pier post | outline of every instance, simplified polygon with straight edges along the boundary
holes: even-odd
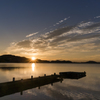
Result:
[[[31,79],[33,79],[33,76],[31,76]]]
[[[43,75],[46,76],[46,74]]]
[[[86,75],[86,72],[84,70],[84,75]]]
[[[56,73],[53,74],[56,75]]]
[[[13,83],[15,81],[15,77],[13,77]]]

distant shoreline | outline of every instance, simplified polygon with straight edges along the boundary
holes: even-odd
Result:
[[[50,60],[44,60],[38,59],[34,60],[34,61],[28,58],[24,57],[17,56],[13,55],[4,55],[0,56],[0,63],[57,63],[61,64],[59,63],[68,64],[100,64],[100,62],[93,61],[79,62],[73,62],[69,60],[54,60],[48,61]]]
[[[23,63],[28,63],[26,64],[31,63],[37,63],[50,64],[100,64],[100,63],[50,63],[38,62],[0,62],[0,64],[5,63],[18,63],[16,64],[20,63],[18,64]]]

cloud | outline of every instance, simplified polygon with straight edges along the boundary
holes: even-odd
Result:
[[[96,18],[100,18],[100,16],[95,16],[97,17],[93,17]]]
[[[11,47],[9,47],[8,53],[10,49],[17,51],[24,52],[22,53],[27,53],[31,52],[30,54],[32,54],[32,52],[33,50],[33,54],[45,55],[47,55],[51,54],[51,55],[55,53],[55,55],[59,55],[60,53],[65,54],[63,53],[74,52],[78,52],[76,53],[83,52],[87,52],[98,51],[96,50],[100,51],[100,22],[96,23],[98,22],[83,22],[76,24],[77,25],[63,27],[58,29],[56,29],[47,33],[45,33],[41,35],[39,35],[35,38],[33,38],[25,40],[20,41],[16,43],[13,43]],[[31,51],[29,51],[30,49]]]
[[[55,44],[56,47],[57,45],[58,44],[62,41],[67,40],[65,42],[69,43],[67,42],[73,42],[80,41],[85,39],[89,39],[96,38],[100,36],[100,31],[99,33],[100,27],[100,23],[86,22],[88,23],[82,23],[78,25],[66,27],[55,30],[46,35],[45,40],[45,41],[51,39],[52,39],[50,43],[49,41],[50,46],[54,44]],[[43,40],[43,37],[42,38]]]
[[[71,31],[69,30],[73,29],[73,26],[68,26],[70,27],[66,27],[58,29],[57,29],[53,31],[48,34],[47,34],[45,39],[51,39],[60,35],[61,35],[66,32]]]
[[[94,22],[86,22],[82,21],[82,22],[78,24],[79,29],[80,28],[84,28],[88,26],[90,26],[94,24]]]
[[[22,48],[31,48],[32,41],[30,40],[24,40],[22,41],[21,41],[17,43],[16,44],[15,46]]]
[[[30,37],[37,34],[38,33],[40,32],[36,32],[31,34],[30,34],[25,37]]]
[[[55,26],[65,21],[70,18],[70,16],[61,20],[52,26]]]
[[[97,28],[99,27],[100,30],[100,22],[96,23],[94,23],[90,25],[83,29],[84,30],[92,30],[90,29],[94,30],[92,29]]]

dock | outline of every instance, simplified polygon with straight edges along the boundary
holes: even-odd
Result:
[[[13,78],[13,80],[9,82],[0,83],[0,97],[1,97],[12,94],[20,92],[22,96],[23,92],[23,91],[34,88],[38,87],[40,90],[40,87],[46,85],[50,84],[53,85],[53,83],[60,82],[64,81],[62,80],[67,78],[74,79],[78,79],[86,76],[86,73],[82,72],[83,73],[73,72],[75,73],[69,72],[61,72],[57,75],[55,72],[53,75],[48,75],[47,77],[45,73],[44,76],[41,76],[33,78],[33,76],[30,77],[32,78],[27,79],[15,80],[15,78]]]

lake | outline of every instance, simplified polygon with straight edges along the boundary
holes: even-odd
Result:
[[[20,92],[9,95],[8,95],[1,97],[0,96],[0,100],[100,100],[100,64],[65,64],[59,63],[61,64],[43,63],[0,63],[0,83],[12,81],[14,76],[15,78],[15,80],[19,80],[24,79],[22,80],[29,78],[33,75],[33,79],[35,77],[43,76],[44,74],[48,75],[55,74],[53,73],[59,74],[59,72],[64,72],[71,71],[78,72],[82,72],[86,71],[86,77],[84,77],[80,79],[64,79],[61,84],[61,82],[57,82],[53,84],[53,87],[51,84],[40,87],[40,90],[38,87],[23,91],[23,95],[20,94]],[[3,68],[4,67],[6,68]]]

